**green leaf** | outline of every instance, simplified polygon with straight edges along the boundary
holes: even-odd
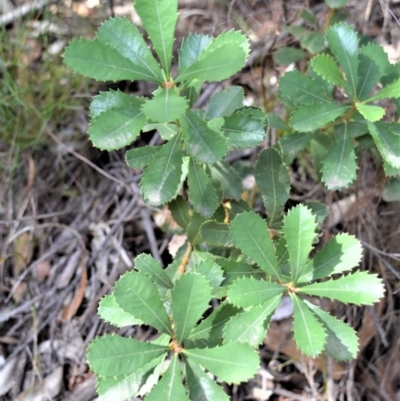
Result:
[[[301,37],[300,42],[301,47],[307,50],[312,54],[316,54],[320,52],[324,49],[325,44],[325,40],[324,35],[320,32],[311,32]]]
[[[347,1],[348,0],[324,0],[328,7],[333,8],[340,8],[346,5]]]
[[[369,103],[375,101],[391,98],[399,98],[400,96],[400,79],[399,79],[394,82],[384,87],[380,92],[364,101]]]
[[[135,269],[143,273],[151,279],[153,283],[165,288],[173,288],[173,283],[165,272],[161,265],[159,261],[155,260],[152,256],[148,254],[142,253],[134,259],[134,265]]]
[[[273,55],[274,58],[276,63],[282,65],[288,65],[292,63],[294,63],[303,59],[306,57],[306,53],[303,50],[291,47],[283,47],[274,52]]]
[[[200,228],[207,220],[207,219],[198,213],[194,211],[193,210],[190,222],[186,229],[186,233],[188,237],[189,242],[193,245],[197,245],[203,241],[203,239],[201,235]]]
[[[214,118],[221,117],[229,116],[237,109],[243,107],[244,91],[242,87],[236,86],[232,86],[227,89],[223,91],[217,93],[213,95],[208,106],[205,116],[206,120],[210,120]]]
[[[97,312],[100,317],[107,322],[117,327],[123,327],[136,325],[140,325],[144,324],[141,320],[137,319],[132,315],[128,313],[121,308],[116,301],[114,294],[109,294],[111,295],[106,295],[100,300],[99,305]]]
[[[337,59],[344,72],[352,94],[356,96],[358,83],[358,38],[356,32],[349,25],[342,23],[330,26],[326,32],[326,39],[330,49]]]
[[[171,292],[171,309],[175,325],[176,339],[178,344],[182,344],[190,332],[194,327],[196,323],[202,316],[204,312],[208,309],[211,298],[211,290],[210,283],[201,275],[188,272],[183,275],[177,280],[173,289]]]
[[[382,192],[382,199],[386,202],[396,202],[400,201],[400,179],[398,178],[391,178],[385,185]]]
[[[161,332],[171,335],[172,331],[169,317],[167,314],[157,288],[150,278],[140,272],[131,271],[123,275],[116,283],[114,292],[117,303],[127,312],[140,319],[145,323],[154,327]]]
[[[189,155],[202,163],[211,164],[215,163],[225,155],[227,148],[226,140],[220,131],[215,131],[210,128],[204,120],[191,110],[187,110],[185,114],[180,119],[184,142]]]
[[[188,182],[189,188],[189,198],[193,205],[194,209],[204,217],[211,217],[217,208],[220,202],[211,180],[211,179],[201,166],[198,164],[191,158],[189,164]]]
[[[295,110],[292,114],[290,120],[290,124],[294,130],[306,132],[314,131],[333,121],[340,116],[347,112],[350,108],[349,106],[345,105],[329,103],[324,103],[322,104],[318,104],[302,106]]]
[[[212,295],[218,289],[222,281],[224,280],[222,268],[213,260],[204,260],[194,265],[191,270],[192,272],[197,273],[203,276],[208,281],[212,288]]]
[[[303,274],[299,278],[298,282],[307,282],[341,273],[352,269],[359,264],[362,256],[362,248],[360,242],[353,236],[343,233],[334,237],[327,243],[324,246],[309,263],[304,270]]]
[[[326,96],[317,83],[309,77],[297,71],[289,71],[279,81],[279,87],[278,94],[281,99],[289,102],[294,105],[303,106],[308,104],[321,103],[330,103],[332,99]]]
[[[176,82],[181,82],[187,80],[198,79],[204,81],[220,81],[228,78],[240,70],[244,66],[249,50],[249,45],[246,37],[239,32],[234,30],[220,34],[217,38],[213,38],[212,42],[203,50],[197,60],[190,65],[181,69],[179,75],[176,79]]]
[[[137,168],[144,168],[153,160],[155,155],[160,151],[161,147],[159,146],[145,146],[139,148],[128,150],[125,155],[125,160],[129,167],[136,169]]]
[[[315,215],[317,224],[322,224],[325,220],[329,213],[329,210],[327,205],[318,201],[305,201],[305,206],[310,209],[313,215]]]
[[[230,234],[230,226],[224,223],[220,223],[214,220],[213,221],[209,221],[205,223],[201,226],[201,234],[207,243],[213,246],[220,247],[233,247],[233,243]]]
[[[145,383],[152,370],[161,363],[165,356],[153,359],[152,361],[145,365],[143,367],[128,375],[124,374],[119,376],[107,377],[99,376],[97,379],[97,390],[102,401],[116,401],[114,400],[126,401],[130,400],[138,394],[141,388]]]
[[[322,174],[322,179],[329,190],[337,190],[350,185],[356,177],[356,173],[357,167],[353,141],[348,132],[347,128],[347,124],[343,124],[340,128],[342,132],[339,133],[335,143],[331,148],[327,156],[322,161],[323,165],[321,170]]]
[[[345,80],[334,59],[330,56],[326,54],[320,54],[313,58],[311,62],[311,65],[314,71],[323,78],[334,85],[341,86],[339,87],[345,88],[348,86]]]
[[[273,128],[281,130],[289,130],[290,128],[286,121],[284,120],[280,117],[273,113],[267,113],[268,124],[270,128]],[[281,79],[280,81],[279,80],[281,86]]]
[[[175,27],[178,16],[177,10],[178,8],[178,0],[135,0],[135,9],[141,20],[144,28],[147,32],[154,46],[156,52],[168,77],[170,71],[174,38]]]
[[[259,363],[259,357],[256,351],[250,345],[241,343],[230,343],[224,345],[215,347],[210,349],[186,349],[182,352],[191,361],[199,364],[215,375],[220,379],[228,383],[239,383],[247,380],[253,377],[257,371]]]
[[[158,205],[166,203],[175,196],[181,181],[182,167],[182,160],[183,156],[181,146],[181,136],[177,135],[167,143],[162,146],[156,157],[149,164],[143,172],[141,183],[141,190],[143,198],[152,205]]]
[[[130,78],[131,80],[138,79],[142,79],[159,83],[163,82],[162,74],[159,65],[154,58],[150,50],[136,26],[125,18],[116,17],[108,20],[98,29],[97,40],[114,49],[135,66],[135,74],[138,78]]]
[[[97,98],[96,105],[98,111],[102,103],[104,111],[92,119],[89,129],[89,136],[94,146],[104,150],[115,150],[131,144],[139,134],[141,129],[145,123],[145,117],[140,109],[143,103],[143,99],[138,98],[118,92],[109,92],[109,95],[101,94],[101,100]]]
[[[229,148],[232,149],[242,149],[256,147],[264,138],[266,129],[265,116],[262,111],[254,107],[247,107],[236,110],[232,116],[225,117],[223,126],[222,126],[221,130],[225,135],[227,139]]]
[[[178,224],[178,225],[184,229],[186,229],[188,225],[190,222],[191,215],[191,211],[188,202],[185,200],[180,196],[178,196],[178,197],[169,203],[169,208],[171,212],[173,218]]]
[[[309,254],[312,249],[313,242],[317,225],[315,219],[312,213],[306,206],[300,204],[288,211],[284,219],[283,228],[283,232],[289,255],[289,260],[291,271],[291,275],[292,281],[297,282],[302,273],[304,268],[307,263]]]
[[[149,132],[155,130],[159,132],[160,136],[163,140],[167,141],[171,140],[172,137],[179,132],[179,128],[176,124],[172,123],[154,123],[150,124],[146,124],[142,129],[143,132]]]
[[[192,330],[185,342],[185,347],[190,348],[199,348],[212,347],[223,344],[222,343],[223,330],[226,323],[235,315],[239,312],[238,308],[225,301],[197,326]]]
[[[189,395],[191,401],[229,401],[229,398],[220,386],[215,382],[195,363],[190,360],[185,359],[186,384],[189,389]]]
[[[263,199],[266,212],[268,219],[268,226],[276,228],[282,219],[282,213],[289,196],[290,186],[290,175],[287,167],[283,162],[282,157],[276,149],[272,148],[268,148],[261,152],[256,163],[254,171],[255,179]]]
[[[393,123],[393,124],[378,122],[374,124],[367,122],[369,132],[371,136],[372,136],[377,147],[384,160],[390,165],[398,170],[400,167],[400,133],[398,128],[398,124]]]
[[[272,315],[279,304],[282,296],[281,295],[277,295],[261,305],[256,306],[249,310],[240,313],[230,319],[224,330],[224,343],[235,342],[243,342],[255,347],[262,343],[262,342],[265,337]]]
[[[304,354],[311,357],[315,357],[323,350],[326,337],[326,333],[323,326],[315,316],[299,297],[291,293],[290,295],[293,303],[294,311],[293,331],[296,344],[299,350]]]
[[[263,304],[279,295],[281,296],[286,290],[286,288],[280,284],[268,281],[258,280],[251,278],[243,278],[235,281],[230,287],[228,291],[228,295],[230,302],[236,306],[244,308]]]
[[[221,183],[223,192],[223,197],[226,199],[231,199],[240,200],[242,192],[242,185],[241,178],[236,172],[228,163],[224,162],[219,162],[210,168],[211,174],[213,178]]]
[[[318,307],[307,301],[305,303],[317,317],[325,327],[327,335],[327,340],[325,346],[326,351],[330,354],[331,357],[337,360],[346,360],[353,359],[356,357],[358,349],[358,340],[356,332],[351,327],[322,310]]]
[[[304,7],[301,11],[300,16],[305,20],[303,21],[307,22],[317,28],[319,27],[318,20],[314,12],[310,8]]]
[[[359,67],[358,73],[359,77],[358,90],[357,94],[359,99],[363,100],[367,97],[371,89],[377,84],[389,65],[388,57],[382,47],[374,43],[370,43],[360,49],[359,54]]]
[[[187,100],[179,95],[174,89],[158,89],[153,98],[149,100],[143,105],[142,110],[145,115],[150,119],[157,122],[162,123],[171,122],[177,119],[182,116],[182,115],[188,107]]]
[[[329,280],[325,282],[311,284],[297,289],[298,292],[322,297],[326,297],[333,300],[338,300],[344,303],[352,303],[358,305],[370,305],[375,302],[376,302],[384,295],[384,288],[381,280],[377,278],[377,275],[369,274],[365,272],[356,271],[355,273],[343,276],[336,280]]]
[[[280,137],[278,141],[278,144],[281,150],[282,158],[284,162],[289,167],[299,152],[305,149],[308,144],[314,136],[314,133],[294,133],[296,134],[291,134]]]
[[[265,271],[261,270],[257,270],[247,263],[234,261],[229,259],[221,258],[217,258],[216,261],[223,269],[225,272],[225,279],[223,282],[223,286],[229,286],[239,278],[244,277],[254,277],[261,278],[265,279]]]
[[[111,90],[104,92],[100,92],[99,95],[94,96],[90,105],[90,116],[93,118],[97,117],[103,112],[107,111],[135,106],[137,104],[138,98],[132,96],[122,92],[119,90]]]
[[[187,37],[183,39],[179,53],[179,69],[182,70],[190,66],[197,61],[203,50],[209,46],[213,38],[207,35],[200,34],[194,33],[196,34],[191,34]]]
[[[78,39],[80,40],[73,40],[66,49],[64,55],[64,61],[68,67],[72,69],[76,72],[87,77],[102,81],[139,80],[147,80],[154,81],[153,75],[149,72],[143,72],[141,68],[133,63],[122,55],[115,49],[97,40]]]
[[[133,373],[154,359],[162,355],[168,351],[168,347],[157,345],[147,342],[141,342],[132,338],[126,338],[115,335],[107,335],[95,338],[87,349],[87,358],[91,369],[95,374],[107,377]]]
[[[363,115],[365,119],[371,122],[380,121],[385,114],[385,109],[381,107],[372,105],[367,105],[356,102],[358,103],[355,104],[358,111]]]
[[[270,234],[265,222],[261,217],[253,212],[246,212],[237,216],[231,224],[231,237],[236,246],[244,252],[249,257],[253,260],[265,271],[276,279],[280,279],[280,275],[279,268],[273,244],[270,238]]]
[[[167,370],[163,375],[161,379],[145,399],[147,401],[189,401],[189,398],[187,397],[186,390],[182,382],[182,378],[179,360],[177,354],[174,354]]]

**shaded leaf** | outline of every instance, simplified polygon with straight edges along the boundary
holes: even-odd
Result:
[[[223,330],[226,324],[232,316],[236,315],[240,309],[225,301],[206,318],[200,322],[200,324],[193,329],[185,342],[185,346],[189,348],[197,348],[212,347],[222,344],[222,340]]]
[[[228,383],[239,383],[247,380],[253,377],[257,373],[259,362],[259,357],[257,352],[250,345],[241,343],[230,343],[224,345],[215,347],[210,349],[186,349],[182,352],[191,361],[199,364],[215,375],[220,379]]]
[[[289,196],[290,186],[290,174],[282,159],[282,157],[276,149],[272,148],[268,148],[261,152],[256,163],[254,170],[255,179],[263,199],[266,212],[268,219],[268,225],[271,227],[277,227],[282,219],[282,213]]]
[[[298,153],[305,149],[308,144],[314,136],[314,133],[296,133],[294,134],[286,135],[279,138],[278,142],[279,148],[280,146],[282,157],[284,162],[288,167],[292,163]]]
[[[325,45],[325,40],[324,35],[320,32],[310,32],[302,37],[300,40],[300,44],[302,48],[304,48],[310,52],[312,54],[316,54],[320,52],[324,49]]]
[[[381,122],[377,122],[374,124],[367,122],[369,132],[373,138],[376,145],[378,149],[384,160],[394,168],[399,169],[400,167],[400,131],[397,123],[390,124]]]
[[[315,316],[299,297],[294,294],[290,294],[293,303],[294,311],[293,332],[297,347],[302,353],[308,356],[315,357],[323,350],[326,337],[326,333],[323,326]]]
[[[193,205],[194,209],[204,217],[211,217],[219,205],[220,201],[213,185],[211,179],[201,166],[198,164],[191,158],[189,162],[188,184],[189,188],[189,198]]]
[[[231,224],[231,236],[234,244],[259,265],[265,271],[276,279],[280,279],[280,275],[278,263],[276,258],[273,244],[270,238],[270,234],[265,222],[261,217],[253,212],[246,212],[237,216]]]
[[[227,148],[226,140],[220,131],[215,131],[210,128],[204,120],[191,110],[187,110],[185,114],[180,119],[184,142],[189,155],[201,163],[212,164],[217,162],[225,155]]]
[[[209,377],[198,365],[199,364],[193,362],[189,359],[185,359],[186,383],[189,389],[189,395],[191,401],[229,401],[229,398],[220,386]]]
[[[291,47],[283,47],[274,52],[273,55],[275,62],[281,65],[288,65],[295,62],[299,61],[305,58],[306,54],[303,50]]]
[[[238,86],[231,86],[225,90],[217,93],[213,95],[211,99],[206,112],[205,117],[208,120],[219,117],[223,117],[231,115],[236,109],[243,107],[244,91],[242,87]]]
[[[305,294],[318,296],[340,301],[344,303],[352,303],[358,305],[369,305],[379,300],[384,295],[384,288],[381,281],[377,276],[364,271],[364,272],[357,271],[346,276],[343,276],[336,280],[329,280],[325,282],[311,284],[297,289],[297,291]]]
[[[141,183],[141,192],[144,199],[152,205],[158,205],[166,203],[172,199],[176,194],[181,181],[182,167],[182,160],[183,156],[181,146],[181,139],[180,135],[176,135],[167,143],[162,146],[156,157],[149,164],[143,172]]]
[[[342,131],[338,134],[336,141],[330,150],[328,155],[322,161],[323,165],[321,170],[322,174],[322,179],[329,190],[336,190],[347,186],[352,183],[356,176],[357,164],[353,141],[348,132],[347,128],[347,124],[344,124],[338,128]]]
[[[283,101],[288,100],[291,104],[300,106],[317,103],[330,103],[332,99],[331,97],[327,97],[323,91],[321,91],[320,86],[309,77],[297,71],[289,71],[279,81],[279,86],[278,95]],[[315,60],[319,55],[312,60]]]
[[[169,209],[171,212],[173,218],[178,224],[178,225],[184,229],[186,229],[188,225],[190,222],[191,215],[191,211],[188,202],[180,196],[173,200],[169,203]]]
[[[175,325],[176,339],[178,344],[182,344],[197,322],[209,306],[208,304],[211,299],[211,290],[210,283],[201,275],[188,272],[183,275],[177,280],[173,289],[171,292],[171,309]]]
[[[155,130],[157,130],[163,140],[168,141],[176,134],[179,132],[179,128],[176,124],[170,123],[153,123],[149,124],[146,124],[142,129],[143,132],[147,132]]]
[[[169,317],[167,314],[157,288],[150,278],[140,272],[131,271],[123,275],[116,283],[114,292],[117,303],[127,312],[140,319],[145,323],[154,327],[161,332],[171,335],[172,331]]]
[[[240,200],[242,192],[242,184],[240,175],[226,162],[219,162],[210,168],[211,174],[214,179],[221,183],[223,192],[223,197],[226,199],[231,199]]]
[[[213,246],[220,247],[232,247],[233,243],[230,234],[230,226],[224,223],[220,223],[216,221],[208,221],[201,226],[201,234],[207,243]]]
[[[227,286],[235,282],[239,278],[244,277],[248,277],[265,278],[266,274],[264,270],[256,270],[250,265],[246,263],[223,258],[217,258],[216,260],[218,264],[222,267],[225,273],[225,280],[223,281],[223,285]]]
[[[197,273],[203,276],[208,281],[212,288],[212,294],[218,289],[220,285],[223,280],[223,271],[221,267],[213,260],[205,260],[195,264],[192,268],[191,272]]]
[[[357,97],[362,100],[366,98],[373,87],[377,84],[389,65],[388,57],[382,47],[374,43],[370,43],[360,49],[359,54],[359,64],[358,71],[359,79]]]
[[[159,146],[145,146],[139,148],[128,150],[125,155],[125,160],[129,167],[136,169],[137,168],[144,168],[153,160],[155,155],[160,151],[161,147]]]

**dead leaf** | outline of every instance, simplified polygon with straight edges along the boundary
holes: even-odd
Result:
[[[14,242],[14,254],[13,273],[14,277],[19,277],[23,271],[30,262],[32,258],[33,254],[33,246],[34,248],[33,239],[33,233],[30,231],[25,231],[16,238]]]

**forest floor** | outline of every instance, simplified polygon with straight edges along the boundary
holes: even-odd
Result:
[[[114,332],[144,340],[155,334],[147,327],[131,327],[118,330],[100,320],[96,312],[99,299],[110,291],[116,279],[124,272],[132,268],[132,257],[146,251],[166,264],[171,261],[168,249],[171,238],[160,229],[167,212],[146,206],[140,196],[140,172],[125,165],[123,152],[105,153],[93,148],[88,140],[88,108],[92,96],[111,87],[146,97],[154,89],[142,82],[123,82],[111,85],[100,84],[76,75],[62,63],[63,50],[70,39],[79,36],[92,37],[102,21],[111,15],[126,16],[136,22],[130,1],[68,0],[49,1],[3,0],[0,6],[0,388],[0,400],[31,401],[53,400],[86,401],[96,400],[95,380],[86,363],[85,348],[96,335]],[[370,154],[365,153],[359,161],[357,184],[344,191],[332,193],[313,180],[308,171],[312,162],[306,157],[292,167],[292,190],[290,203],[316,198],[328,204],[331,215],[326,227],[328,235],[343,231],[356,235],[364,245],[362,268],[378,274],[383,278],[386,288],[385,298],[374,307],[334,306],[336,315],[344,318],[357,330],[360,340],[360,351],[356,360],[344,363],[335,362],[325,356],[312,360],[301,356],[292,339],[290,316],[273,322],[261,350],[262,362],[258,375],[246,384],[225,387],[232,400],[282,401],[287,400],[400,400],[400,246],[400,203],[382,201],[382,175],[375,167]],[[245,89],[247,102],[268,111],[276,110],[277,81],[289,68],[275,63],[272,53],[283,46],[298,46],[298,42],[281,27],[304,22],[298,17],[305,6],[315,11],[322,29],[330,11],[321,0],[181,0],[176,45],[191,31],[216,35],[226,29],[242,29],[250,38],[252,53],[245,69],[230,80]],[[393,63],[400,61],[400,0],[349,0],[343,9],[347,22],[382,45]],[[205,105],[213,92],[223,87],[206,85],[201,99]],[[262,146],[249,153],[239,153],[234,156],[255,160]],[[15,15],[15,9],[24,5],[32,8],[23,16]],[[152,142],[152,133],[144,133],[136,144]],[[270,144],[276,140],[276,133],[269,129],[267,136]]]

